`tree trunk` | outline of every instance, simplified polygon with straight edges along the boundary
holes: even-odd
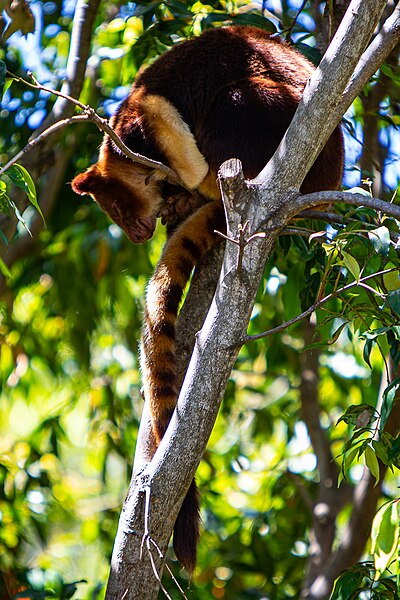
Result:
[[[220,169],[220,180],[227,216],[229,237],[237,241],[239,227],[249,220],[248,235],[267,230],[265,237],[256,237],[244,248],[242,261],[237,244],[227,242],[224,261],[218,285],[205,322],[196,339],[193,353],[175,411],[165,436],[152,460],[148,463],[146,439],[141,432],[148,432],[148,408],[145,408],[131,485],[122,513],[114,549],[106,599],[149,600],[157,597],[156,571],[160,576],[166,550],[177,513],[205,449],[215,421],[226,384],[240,347],[246,336],[246,330],[264,266],[279,232],[301,209],[317,204],[317,195],[310,205],[310,197],[302,199],[298,191],[306,173],[357,92],[362,80],[371,76],[374,65],[362,65],[352,85],[348,87],[344,101],[342,97],[347,83],[356,70],[356,66],[370,39],[387,0],[353,0],[349,9],[328,51],[304,92],[303,100],[280,146],[271,161],[254,181],[244,182],[238,160],[227,161]],[[149,559],[150,551],[154,559],[154,566]],[[143,553],[140,561],[140,549],[143,544]],[[386,43],[386,54],[391,50]],[[160,557],[155,545],[161,550]]]

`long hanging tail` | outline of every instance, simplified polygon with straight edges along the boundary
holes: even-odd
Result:
[[[183,292],[193,269],[202,257],[210,250],[217,240],[214,230],[224,230],[225,224],[222,204],[211,202],[200,208],[180,226],[167,242],[154,274],[147,287],[141,350],[141,361],[142,375],[145,398],[149,401],[153,432],[158,446],[167,428],[175,407],[179,390],[177,390],[175,332],[177,316]],[[199,500],[197,487],[194,479],[183,503],[174,528],[174,549],[177,557],[183,566],[190,572],[194,570],[199,536]]]

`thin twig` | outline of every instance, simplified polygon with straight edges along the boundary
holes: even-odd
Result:
[[[344,224],[351,220],[352,221],[357,219],[345,219],[343,215],[337,213],[333,213],[322,211],[309,209],[305,209],[300,213],[296,216],[296,220],[301,219],[305,219],[320,220],[325,222],[332,223]]]
[[[247,245],[253,241],[258,238],[264,238],[267,234],[264,232],[257,232],[253,234],[248,238],[245,238],[245,234],[247,229],[249,225],[248,219],[244,224],[239,223],[238,230],[238,237],[239,238],[235,239],[217,230],[214,230],[214,233],[229,242],[234,244],[234,245],[238,246],[239,250],[237,261],[237,271],[241,272],[242,267],[244,250]]]
[[[38,136],[30,141],[24,148],[20,151],[2,167],[0,169],[0,176],[4,174],[8,168],[17,162],[23,156],[43,141],[43,139],[49,136],[54,133],[58,130],[72,123],[79,122],[83,122],[88,120],[87,115],[74,115],[74,116],[67,118],[57,122],[52,125]]]
[[[337,191],[325,191],[321,192],[315,192],[304,195],[299,194],[295,199],[295,203],[298,210],[297,217],[298,219],[300,210],[321,204],[328,204],[336,202],[341,202],[359,207],[367,207],[382,212],[387,215],[400,219],[400,206],[382,200],[378,198],[367,196],[363,194],[357,193]]]
[[[185,600],[189,600],[188,599],[183,589],[174,575],[171,569],[168,564],[164,562],[165,567],[170,575],[173,581],[177,587],[179,591]],[[154,538],[149,537],[149,541],[153,544],[156,549],[158,553],[160,558],[164,561],[165,561],[165,557],[161,551],[161,550],[157,544],[153,539]]]
[[[390,268],[374,273],[352,282],[336,290],[320,300],[299,315],[274,328],[262,333],[251,336],[248,336],[240,342],[240,345],[259,340],[280,332],[292,325],[300,321],[311,314],[321,306],[330,300],[336,297],[340,294],[358,286],[363,286],[364,282],[374,278],[398,270],[395,268]]]
[[[151,550],[150,543],[151,539],[149,531],[149,516],[150,510],[151,490],[150,486],[146,486],[144,490],[145,492],[145,503],[144,526],[144,533],[142,538],[140,554],[141,558],[144,544],[145,542],[147,548],[154,575],[161,588],[168,600],[172,600],[168,593],[165,589],[162,583],[161,578],[158,572]]]
[[[84,104],[68,95],[46,87],[41,84],[31,75],[34,82],[33,84],[9,72],[6,72],[13,78],[29,87],[47,92],[63,98],[73,103],[75,106],[83,111],[84,115],[77,115],[68,119],[64,119],[52,125],[44,131],[36,138],[30,142],[12,159],[0,170],[0,176],[23,155],[34,147],[36,141],[41,140],[55,132],[58,129],[78,120],[83,121],[89,121],[95,123],[100,130],[108,134],[117,147],[129,158],[133,161],[155,170],[162,172],[165,176],[167,180],[180,186],[187,189],[179,177],[173,170],[162,163],[148,158],[137,153],[132,152],[112,129],[107,120],[99,116],[92,107]]]
[[[283,236],[292,235],[290,236],[295,235],[308,238],[315,233],[315,232],[309,229],[301,228],[290,227],[283,229],[279,234]],[[325,240],[327,234],[324,230],[323,235],[321,234],[322,241],[326,241]],[[318,241],[318,237],[314,238]]]
[[[152,567],[154,575],[159,584],[161,589],[168,600],[173,600],[165,588],[161,580],[161,578],[157,570],[157,568],[155,564],[154,558],[151,552],[150,544],[150,540],[148,539],[146,543],[149,555],[150,560]]]
[[[68,95],[53,89],[45,86],[38,82],[31,71],[27,71],[28,76],[32,79],[34,83],[32,83],[22,78],[7,70],[6,72],[9,77],[16,81],[34,89],[37,89],[62,98],[67,100],[79,107],[82,111],[86,110],[87,106],[82,103],[78,100]]]
[[[375,290],[370,286],[366,285],[365,283],[360,280],[359,283],[359,285],[368,291],[382,299],[383,299],[387,296],[386,295]]]
[[[151,496],[151,490],[150,486],[145,486],[145,498],[144,533],[142,537],[140,557],[142,557],[143,546],[145,542],[147,548],[153,572],[163,592],[168,600],[172,600],[171,596],[169,595],[162,582],[155,563],[151,550],[151,543],[156,549],[159,557],[162,561],[166,560],[158,545],[152,538],[150,534],[149,527],[150,504]],[[188,600],[183,589],[179,584],[168,565],[165,565],[171,577],[184,599]]]
[[[295,25],[308,0],[303,0],[303,1],[294,18],[288,30],[287,31],[286,37],[290,42],[291,40],[291,35]]]
[[[144,543],[148,540],[150,536],[149,525],[150,505],[151,495],[151,489],[149,485],[144,488],[145,494],[145,501],[144,524],[144,532],[142,538],[140,556],[142,558],[143,549]]]
[[[121,599],[121,600],[125,600],[130,589],[130,587],[128,587],[125,591]]]

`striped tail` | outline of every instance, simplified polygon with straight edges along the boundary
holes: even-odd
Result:
[[[225,230],[225,222],[222,204],[214,202],[209,202],[200,208],[180,225],[173,235],[168,239],[154,274],[147,287],[141,350],[141,365],[145,399],[149,401],[153,433],[158,446],[167,428],[175,407],[179,391],[177,381],[175,331],[178,311],[184,289],[196,264],[213,246],[218,240],[214,230]],[[198,491],[194,479],[178,515],[174,530],[174,548],[177,558],[188,571],[192,572],[195,566],[200,523]]]

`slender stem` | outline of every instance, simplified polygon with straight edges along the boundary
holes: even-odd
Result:
[[[34,83],[30,83],[30,82],[18,76],[7,70],[7,75],[16,81],[34,89],[42,90],[52,95],[58,96],[71,102],[84,111],[87,109],[87,106],[82,103],[78,100],[66,94],[45,86],[41,84],[36,79],[32,73],[28,70],[28,74],[32,79]]]
[[[87,115],[74,115],[74,116],[61,120],[52,125],[43,132],[40,135],[33,139],[20,151],[2,167],[0,169],[0,178],[7,170],[7,169],[17,162],[23,156],[43,141],[43,139],[49,136],[54,133],[58,130],[70,124],[77,122],[83,122],[88,120]]]
[[[40,141],[52,134],[59,129],[77,121],[89,121],[95,123],[100,130],[108,134],[118,148],[120,148],[128,158],[143,165],[155,170],[161,171],[169,181],[177,184],[186,189],[183,183],[175,172],[170,168],[158,161],[153,160],[137,153],[132,152],[112,129],[107,120],[99,116],[92,107],[83,104],[75,98],[61,92],[46,87],[41,84],[31,75],[34,82],[33,84],[7,71],[8,74],[16,80],[32,88],[42,90],[67,100],[83,111],[84,115],[77,115],[57,122],[51,125],[28,143],[24,148],[3,167],[0,170],[0,176],[13,164],[15,164],[22,156],[28,152]]]
[[[294,18],[287,32],[286,37],[290,42],[291,38],[292,32],[296,23],[308,0],[303,0],[303,1]]]
[[[377,210],[394,217],[400,219],[400,206],[382,200],[378,198],[367,196],[363,194],[354,194],[350,192],[332,191],[324,191],[303,195],[299,195],[294,199],[295,211],[299,212],[305,208],[336,202],[341,202],[359,207],[363,206]]]
[[[335,114],[339,119],[351,104],[355,97],[359,95],[368,81],[379,68],[392,50],[400,40],[400,4],[398,4],[391,15],[384,24],[378,34],[367,49],[362,55],[352,76],[348,85],[343,93],[341,101],[335,109]]]
[[[299,315],[274,328],[262,333],[251,336],[249,336],[239,343],[242,344],[259,340],[270,336],[280,332],[292,325],[300,321],[311,314],[325,303],[341,294],[342,293],[359,286],[364,286],[364,282],[397,270],[396,268],[390,268],[374,273],[352,282],[344,286],[329,294],[314,304],[305,311]],[[375,289],[373,293],[376,293]]]

